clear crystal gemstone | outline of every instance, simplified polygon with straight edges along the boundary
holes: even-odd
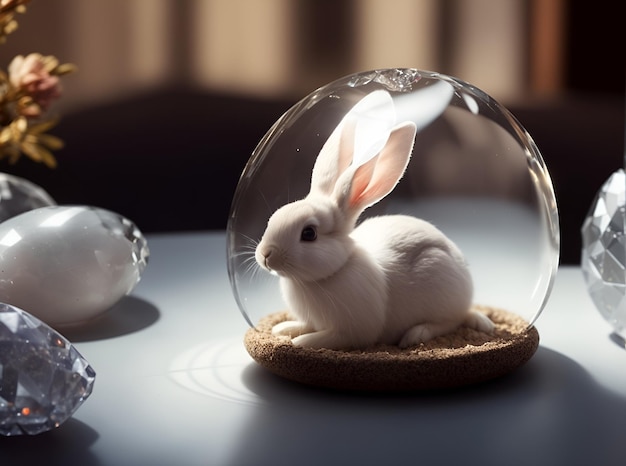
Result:
[[[46,191],[37,185],[25,179],[4,173],[0,173],[0,222],[27,211],[37,208],[47,206],[56,205],[56,203]]]
[[[67,420],[91,394],[95,378],[95,371],[68,340],[41,321],[24,311],[13,306],[0,303],[0,435],[10,436],[27,434],[32,435],[41,433],[57,427]]]
[[[584,278],[590,295],[594,303],[602,315],[622,337],[626,337],[626,265],[625,208],[626,177],[624,170],[620,169],[612,174],[610,178],[603,184],[596,196],[582,227],[582,243],[581,266]]]

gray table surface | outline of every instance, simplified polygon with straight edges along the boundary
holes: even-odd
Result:
[[[578,267],[560,268],[551,298],[536,325],[542,338],[538,351],[527,364],[510,375],[483,385],[443,393],[384,396],[337,393],[305,387],[273,376],[253,362],[241,344],[247,325],[238,309],[230,289],[225,262],[225,235],[221,233],[183,233],[148,236],[151,253],[150,263],[138,287],[96,322],[63,331],[95,368],[97,376],[93,394],[72,418],[54,431],[37,436],[0,438],[0,465],[257,465],[408,464],[553,465],[624,464],[624,423],[626,419],[626,350],[590,302]]]

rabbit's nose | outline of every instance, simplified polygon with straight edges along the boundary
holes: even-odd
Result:
[[[257,249],[256,254],[257,261],[264,267],[269,270],[271,268],[269,264],[269,259],[272,254],[273,250],[271,247],[267,246],[263,247],[261,247]]]
[[[271,268],[269,264],[270,256],[272,255],[272,251],[273,250],[269,249],[263,252],[264,263],[265,265],[269,270]]]
[[[266,261],[272,254],[273,249],[269,247],[264,247],[266,248],[263,248],[259,251],[262,258]]]

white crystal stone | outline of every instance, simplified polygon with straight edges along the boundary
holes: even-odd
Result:
[[[591,298],[602,315],[612,326],[619,335],[626,338],[626,270],[625,205],[626,177],[623,169],[619,169],[610,176],[600,189],[582,226],[582,244],[581,267]]]
[[[26,434],[31,435],[38,434],[56,428],[72,416],[72,415],[91,394],[95,378],[95,371],[70,342],[43,322],[24,311],[11,305],[0,303],[0,435],[9,436]]]
[[[53,199],[44,189],[33,183],[25,179],[5,173],[0,173],[0,222],[27,211],[40,207],[57,205]]]
[[[107,210],[85,206],[54,206],[35,209],[0,223],[0,301],[14,305],[34,315],[48,324],[54,326],[79,322],[93,317],[105,311],[135,288],[147,263],[149,252],[146,239],[132,222],[123,216]]]

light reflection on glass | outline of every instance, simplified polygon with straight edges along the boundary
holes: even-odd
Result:
[[[10,229],[0,240],[0,245],[8,247],[14,246],[16,244],[22,239],[22,236],[14,229]]]
[[[84,207],[78,206],[63,209],[47,218],[39,224],[42,227],[57,227],[62,226],[71,219],[85,210]]]

